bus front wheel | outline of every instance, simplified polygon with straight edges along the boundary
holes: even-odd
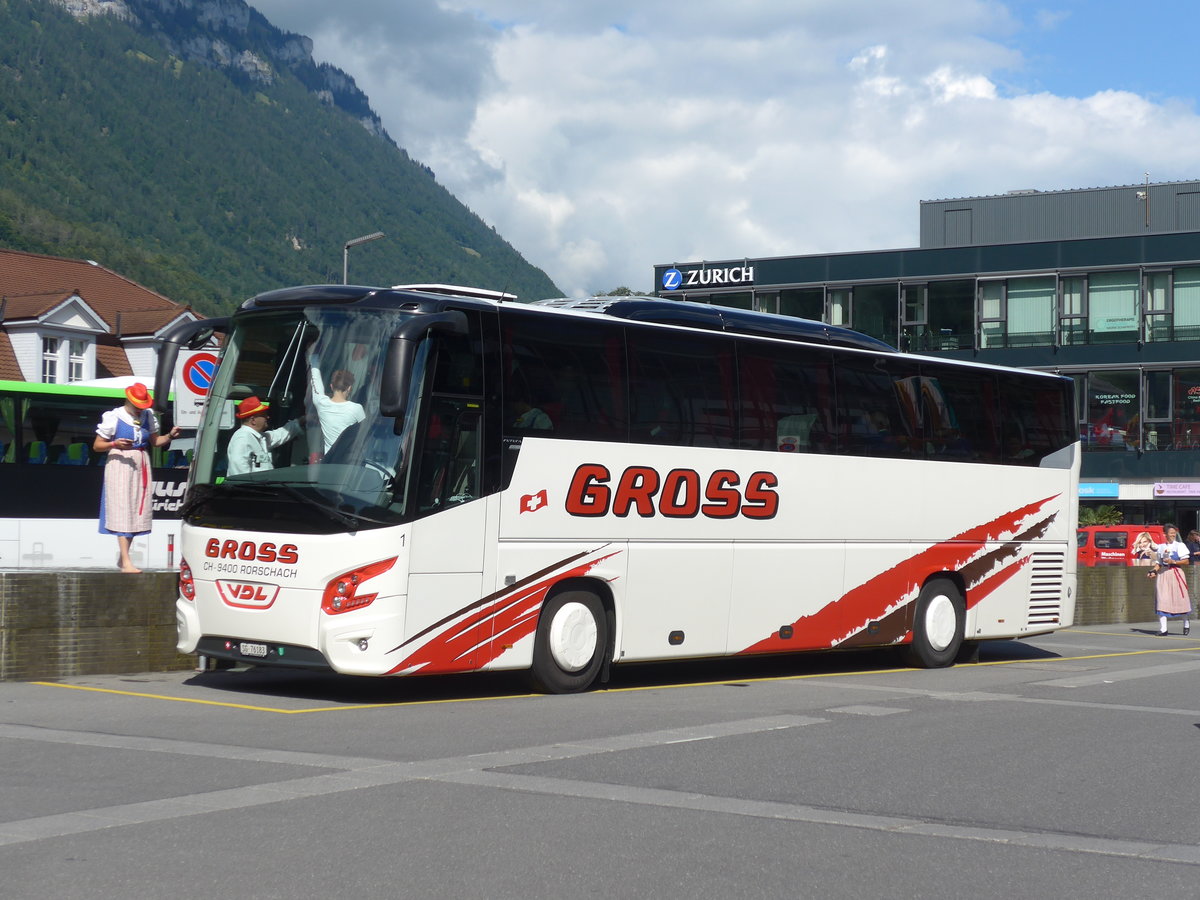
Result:
[[[948,666],[954,661],[963,643],[965,624],[965,601],[957,586],[948,579],[938,578],[930,581],[922,589],[917,599],[913,627],[913,638],[905,656],[909,664],[917,667],[931,668]]]
[[[608,622],[602,603],[596,595],[586,591],[565,591],[548,599],[543,606],[535,639],[532,668],[530,674],[534,688],[550,693],[568,693],[587,690],[599,675],[608,641]]]

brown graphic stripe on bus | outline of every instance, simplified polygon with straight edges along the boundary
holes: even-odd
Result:
[[[1005,562],[1018,556],[1021,552],[1020,542],[1034,540],[1045,535],[1057,514],[1053,514],[1047,518],[1035,523],[1022,533],[1015,535],[1011,542],[996,550],[985,554],[964,566],[961,571],[968,593],[967,599],[968,608],[973,605],[970,601],[970,589],[979,584],[985,579],[989,571]]]
[[[442,619],[430,625],[387,652],[392,653],[461,617],[470,612],[539,580],[568,565],[591,554],[599,552],[610,545],[606,544],[591,551],[583,551],[563,559],[549,566],[451,613]]]
[[[870,632],[870,625],[856,632],[835,646],[839,648],[862,646],[876,647],[882,644],[897,644],[904,638],[911,626],[910,621],[913,601],[909,601],[876,622],[876,631]]]

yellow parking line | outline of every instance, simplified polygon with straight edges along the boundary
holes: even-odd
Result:
[[[104,688],[39,681],[35,685],[133,697],[287,715],[390,708],[547,697],[543,694],[527,693],[481,697],[451,698],[294,709],[281,708]],[[599,688],[594,693],[620,693],[723,685],[733,683],[765,683],[825,678],[894,674],[921,671],[908,667],[898,668],[739,678],[723,678],[708,681]],[[1083,655],[1016,659],[958,664],[965,666],[1000,666],[1033,662],[1050,663],[1191,651],[1195,650],[1200,642],[1189,639],[1189,645]],[[1119,637],[1139,636],[1116,633],[1084,632],[1065,629],[1061,633],[1080,633]]]
[[[285,713],[289,711],[274,708],[199,699],[195,698],[176,697],[140,692],[136,692],[51,682],[32,682],[40,686],[60,688],[148,699],[167,700],[178,702],[264,712]]]
[[[360,703],[355,706],[333,707],[313,707],[309,709],[282,709],[275,707],[259,707],[246,703],[228,703],[218,700],[201,700],[197,697],[173,697],[166,694],[147,694],[141,691],[123,691],[110,688],[95,688],[82,684],[61,684],[57,682],[30,682],[48,688],[63,688],[80,691],[93,691],[97,694],[114,694],[121,697],[141,697],[145,700],[165,700],[177,703],[197,703],[201,706],[212,707],[225,707],[229,709],[246,709],[253,713],[277,713],[281,715],[294,715],[300,713],[336,713],[351,709],[387,709],[391,707],[434,706],[439,703],[470,703],[487,700],[518,700],[522,697],[540,697],[544,694],[515,694],[493,697],[451,697],[444,700],[404,700],[393,703]]]

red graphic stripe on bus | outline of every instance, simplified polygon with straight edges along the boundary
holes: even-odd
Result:
[[[802,647],[832,647],[843,643],[868,627],[870,623],[882,620],[897,608],[914,600],[924,579],[932,572],[961,570],[984,553],[985,542],[1018,537],[1024,523],[1058,497],[1056,495],[1020,508],[930,547],[853,589],[811,615],[801,617],[791,625],[796,639],[786,641],[777,633],[742,650],[746,654],[790,651]],[[971,606],[975,605],[1028,563],[1028,557],[1000,569],[982,573],[978,581],[967,585]],[[1042,532],[1054,518],[1053,514],[1029,530]]]
[[[1032,556],[1025,556],[1015,563],[993,573],[977,584],[968,586],[969,597],[967,603],[967,608],[973,608],[1010,580],[1015,574],[1025,568],[1031,561]]]
[[[550,587],[563,579],[588,575],[597,565],[617,554],[609,554],[558,572],[499,596],[492,602],[481,606],[473,604],[444,629],[389,670],[386,674],[429,674],[468,671],[478,669],[492,662],[516,642],[533,634],[536,628],[541,606]]]

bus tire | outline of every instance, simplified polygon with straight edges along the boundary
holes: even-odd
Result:
[[[601,670],[608,641],[608,619],[600,599],[590,591],[570,590],[552,596],[543,605],[535,638],[532,667],[530,675],[534,688],[549,693],[570,693],[586,690],[594,683]]]
[[[953,663],[964,641],[965,616],[965,601],[957,586],[950,580],[943,578],[934,578],[923,587],[917,599],[913,627],[913,639],[906,652],[906,661],[914,667],[927,668],[945,667]]]

